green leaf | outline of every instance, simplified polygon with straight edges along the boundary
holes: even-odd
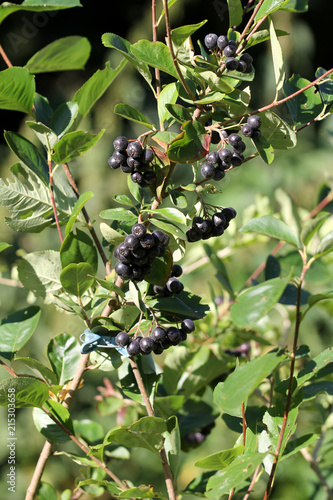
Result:
[[[32,376],[36,377],[41,378],[49,385],[56,386],[58,382],[57,378],[54,372],[49,368],[39,361],[33,358],[25,357],[20,357],[16,356],[12,362],[12,366],[15,372],[23,375],[24,376]]]
[[[48,483],[41,481],[38,487],[36,496],[36,500],[57,500],[58,498],[57,493],[53,486]]]
[[[294,12],[307,12],[308,10],[308,0],[288,0],[288,2],[280,9],[283,10]]]
[[[75,120],[79,113],[79,105],[75,102],[65,102],[60,105],[56,110],[52,116],[50,123],[50,127],[57,135],[59,140],[66,132],[67,134],[73,125]]]
[[[51,417],[44,411],[36,407],[33,411],[33,415],[34,423],[38,431],[47,439],[52,442],[59,443],[64,443],[70,439],[67,433],[57,425]],[[45,406],[50,413],[67,429],[73,434],[73,424],[68,410],[60,403],[50,399],[50,400],[45,403]]]
[[[202,22],[194,24],[179,27],[171,30],[171,37],[173,45],[176,50],[192,35],[205,24],[206,24],[207,20],[202,21]]]
[[[6,131],[4,133],[4,137],[9,147],[18,158],[32,171],[42,180],[45,185],[49,185],[49,174],[48,165],[47,161],[45,157],[37,147],[27,139],[19,134],[14,132]]]
[[[141,498],[146,499],[157,498],[161,500],[167,500],[165,496],[164,496],[160,493],[155,491],[153,486],[139,485],[141,486],[129,488],[119,494],[118,498],[127,498],[131,499],[135,498],[136,499]]]
[[[158,41],[154,42],[147,40],[142,39],[134,44],[130,47],[131,53],[139,60],[151,66],[169,74],[178,80],[178,75],[173,63],[168,47],[163,43]]]
[[[125,238],[126,235],[118,232],[108,225],[104,223],[100,223],[100,228],[103,238],[109,243],[116,246],[123,242]]]
[[[248,41],[246,45],[246,50],[247,50],[251,47],[260,43],[262,43],[269,40],[270,39],[270,35],[268,30],[264,29],[256,32],[252,34],[251,38]],[[282,36],[286,36],[290,34],[289,33],[285,31],[277,29],[275,31],[278,37]]]
[[[155,210],[153,209],[142,210],[142,212],[148,212],[154,214],[157,219],[160,219],[169,221],[174,223],[178,223],[186,225],[186,218],[184,214],[179,210],[176,208],[169,207],[171,208],[160,208]]]
[[[329,347],[316,356],[306,363],[303,369],[298,373],[297,380],[297,385],[299,390],[303,386],[305,382],[312,379],[316,380],[330,373],[332,373],[333,369],[333,348]]]
[[[90,54],[91,48],[90,44],[87,38],[79,36],[68,36],[57,40],[49,44],[35,54],[28,61],[25,66],[32,74],[71,70],[79,70],[84,68]]]
[[[94,195],[92,192],[88,191],[80,195],[75,204],[73,208],[72,213],[67,223],[65,228],[65,232],[66,236],[69,234],[73,227],[73,226],[81,211],[84,206]]]
[[[152,270],[150,274],[145,277],[145,281],[152,284],[160,285],[164,285],[167,281],[170,276],[173,262],[172,255],[170,251],[166,251],[162,258],[156,258],[152,265]]]
[[[0,252],[1,252],[12,246],[11,244],[4,242],[0,242]]]
[[[242,454],[244,451],[244,446],[240,445],[233,448],[212,454],[204,458],[197,461],[194,465],[201,468],[219,470],[223,469],[233,462],[235,458]]]
[[[322,101],[324,105],[329,106],[333,103],[333,83],[332,74],[330,74],[323,82],[318,84],[319,91]],[[322,67],[318,68],[315,74],[316,78],[318,78],[323,75],[327,71],[323,68]]]
[[[182,132],[175,137],[170,143],[167,151],[167,155],[170,160],[179,163],[192,163],[204,157],[205,151],[199,137],[206,133],[202,123],[189,121],[182,124]]]
[[[238,417],[242,417],[242,403],[246,404],[248,398],[266,377],[269,375],[282,363],[286,356],[280,351],[275,350],[256,358],[251,361],[239,366],[229,375],[225,381],[218,383],[214,390],[214,399],[216,403],[225,413]]]
[[[11,67],[0,72],[0,109],[4,109],[22,112],[26,114],[30,114],[32,110],[35,92],[35,83],[34,76],[30,74],[27,69],[19,67]],[[1,21],[1,9],[0,11],[0,23]],[[0,7],[1,8],[3,4]]]
[[[118,295],[123,298],[125,298],[125,294],[124,291],[112,282],[110,281],[97,278],[94,279],[104,288],[112,292],[114,292]]]
[[[147,416],[140,419],[136,422],[128,426],[121,426],[110,431],[105,437],[104,444],[107,444],[115,442],[130,448],[144,448],[159,456],[158,451],[162,448],[164,439],[162,434],[167,431],[167,426],[164,420],[158,417],[151,417]]]
[[[126,222],[131,222],[133,225],[137,220],[137,215],[135,215],[132,211],[124,209],[125,208],[113,208],[115,209],[110,209],[104,210],[100,213],[100,217],[106,219],[114,220],[118,220]]]
[[[279,9],[285,5],[290,0],[264,0],[264,1],[260,8],[255,17],[255,21],[259,20],[265,16]]]
[[[54,148],[54,152],[52,156],[53,161],[58,164],[67,163],[82,155],[96,144],[101,138],[105,131],[104,129],[98,134],[92,134],[88,132],[78,131],[70,132],[66,134],[55,144]]]
[[[251,219],[242,227],[240,231],[245,233],[248,232],[252,232],[264,235],[270,237],[275,238],[279,240],[284,241],[297,248],[301,246],[297,235],[282,221],[272,216],[266,215],[252,219]]]
[[[267,315],[272,308],[280,299],[288,283],[289,279],[275,278],[249,288],[240,294],[232,305],[230,309],[232,321],[240,328],[249,328],[257,323],[262,318]]]
[[[78,114],[71,129],[76,129],[81,121],[89,112],[93,106],[102,96],[120,73],[125,66],[127,62],[124,58],[115,69],[111,68],[109,63],[106,62],[105,69],[96,71],[82,86],[75,94],[72,101],[78,105]]]
[[[38,306],[31,306],[17,311],[2,319],[0,323],[0,354],[6,358],[11,359],[14,353],[18,351],[23,347],[33,334],[37,326],[41,312]]]
[[[76,370],[81,358],[80,347],[79,342],[74,337],[67,333],[63,333],[50,340],[47,349],[47,355],[54,372],[57,376],[59,384],[64,384],[73,379],[76,372]]]
[[[314,86],[313,86],[288,100],[286,103],[293,120],[296,128],[306,124],[319,115],[323,108],[322,101],[320,95],[316,90]],[[291,77],[283,86],[283,92],[285,96],[289,96],[302,89],[310,83],[309,81],[296,74]]]
[[[261,135],[258,139],[252,140],[253,144],[260,156],[266,164],[270,164],[274,161],[275,155],[274,150],[270,143],[267,141],[263,135]]]
[[[174,478],[177,478],[177,476],[180,460],[181,449],[181,445],[180,432],[178,422],[176,416],[172,415],[167,422],[167,426],[168,430],[164,435],[165,440],[164,443],[164,448],[167,455],[168,462],[172,473]]]
[[[79,0],[48,0],[47,2],[44,0],[25,0],[19,5],[9,2],[3,2],[0,6],[0,23],[9,15],[20,10],[24,11],[41,12],[58,10],[70,8],[75,7],[81,7],[81,4]]]
[[[178,122],[183,123],[183,122],[191,120],[191,115],[189,109],[179,104],[177,104],[165,103],[165,107],[168,111]],[[172,85],[174,84],[169,84]]]
[[[285,80],[285,73],[283,56],[281,47],[277,36],[275,31],[274,24],[270,18],[269,25],[270,37],[272,56],[273,65],[275,78],[276,90],[276,94],[275,99],[277,99],[278,93],[282,88]]]
[[[166,106],[167,104],[171,106],[176,103],[178,96],[177,84],[178,83],[174,82],[163,87],[163,88],[158,98],[158,113],[159,119],[162,124],[172,116],[168,110]]]
[[[229,20],[229,28],[233,28],[235,25],[236,27],[242,22],[243,18],[243,8],[241,2],[241,0],[227,0],[228,4]]]
[[[50,197],[49,189],[40,178],[26,167],[20,164],[15,164],[11,169],[14,176],[14,181],[7,179],[7,185],[4,180],[0,179],[0,204],[8,208],[11,213],[10,216],[5,217],[6,222],[13,230],[32,233],[39,233],[45,228],[51,225],[53,221],[53,212],[52,203]],[[62,224],[68,220],[75,202],[77,198],[68,184],[60,176],[54,175],[54,193],[59,222]]]
[[[331,231],[325,235],[319,244],[316,249],[315,256],[314,254],[315,258],[316,258],[320,257],[332,251],[333,249],[333,230]]]
[[[63,287],[67,292],[80,298],[92,285],[94,281],[94,269],[91,264],[83,262],[79,263],[73,263],[68,265],[64,268],[60,274],[60,280]]]
[[[53,147],[53,146],[59,139],[58,137],[51,128],[47,126],[40,122],[39,122],[29,121],[31,122],[26,122],[28,126],[32,129],[39,140],[45,147],[47,151],[51,151]],[[40,153],[38,149],[38,153]]]
[[[8,406],[8,404],[15,404],[15,408],[34,407],[42,407],[49,395],[48,387],[45,383],[30,377],[19,377],[15,378],[5,379],[0,382],[0,406]]]
[[[29,253],[22,259],[18,267],[19,278],[24,287],[39,296],[45,299],[49,293],[54,293],[61,289],[62,286],[60,280],[61,265],[59,252],[50,250]]]
[[[274,113],[270,111],[266,111],[259,114],[262,122],[261,130],[262,134],[270,145],[275,149],[281,149],[283,150],[292,148],[296,146],[297,140],[295,133],[283,119]]]
[[[181,319],[189,318],[190,319],[201,319],[210,308],[205,304],[201,304],[201,299],[200,297],[186,292],[182,292],[180,296],[174,297],[156,297],[146,300],[146,304],[151,307],[163,312],[178,316],[180,320]]]
[[[234,90],[234,86],[230,85],[224,78],[222,78],[212,71],[202,71],[204,72],[200,72],[200,77],[204,79],[211,89],[217,92],[224,93],[232,93]]]
[[[324,213],[324,215],[321,211],[316,217],[311,219],[305,223],[302,229],[301,234],[301,239],[304,245],[308,245],[308,244],[329,216],[331,214],[327,213]]]
[[[60,253],[60,257],[62,268],[64,268],[68,265],[73,263],[77,264],[83,262],[89,263],[93,269],[93,274],[96,274],[98,267],[98,256],[96,248],[92,239],[85,233],[77,228],[76,235],[72,232],[67,235],[61,246]]]
[[[114,108],[114,113],[128,120],[133,121],[142,125],[152,130],[154,129],[154,125],[152,125],[148,119],[140,111],[133,107],[129,105],[121,103],[118,103]]]

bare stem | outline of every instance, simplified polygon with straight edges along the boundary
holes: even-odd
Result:
[[[48,161],[49,174],[50,182],[50,197],[52,205],[53,211],[54,216],[59,236],[60,241],[61,243],[63,242],[63,238],[60,225],[54,196],[54,187],[53,180],[52,163],[50,158]]]
[[[245,37],[253,22],[256,15],[262,4],[264,0],[260,0],[254,10],[246,25],[241,34],[238,40],[238,45],[240,44]]]
[[[34,500],[36,493],[48,459],[52,453],[53,443],[47,440],[45,443],[41,452],[32,477],[26,493],[25,500]]]
[[[152,26],[153,42],[157,41],[157,27],[158,25],[156,19],[156,0],[152,0]],[[157,99],[159,97],[161,89],[160,70],[157,68],[155,68],[156,87],[156,91]]]
[[[333,500],[333,491],[329,487],[317,463],[313,456],[311,455],[307,449],[308,448],[305,448],[300,451],[305,459],[310,465],[312,469],[316,474],[321,484],[323,489],[327,495],[328,500]]]
[[[2,46],[0,44],[0,54],[7,65],[9,67],[7,68],[12,67],[12,64],[6,54]]]

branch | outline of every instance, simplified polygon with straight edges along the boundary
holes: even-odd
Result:
[[[300,451],[305,459],[310,465],[312,469],[316,474],[318,477],[323,489],[327,495],[328,500],[333,500],[333,492],[329,487],[316,461],[306,448],[305,448]]]
[[[0,54],[7,65],[8,67],[12,67],[13,66],[6,54],[2,46],[0,44]]]
[[[51,159],[48,159],[49,176],[50,180],[50,197],[54,216],[58,232],[61,244],[62,242],[63,244],[63,238],[60,225],[56,207],[54,195],[54,188],[53,179],[52,164]]]

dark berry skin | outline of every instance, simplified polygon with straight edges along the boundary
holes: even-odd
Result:
[[[223,35],[222,35],[218,37],[217,41],[217,45],[219,49],[223,50],[228,44],[228,40],[227,36]]]
[[[255,130],[259,129],[262,123],[260,117],[256,115],[251,115],[253,116],[249,116],[247,120],[247,124],[253,128]]]
[[[153,235],[148,233],[144,237],[140,239],[140,243],[143,248],[147,249],[152,248],[155,244],[155,239]]]
[[[172,277],[176,277],[177,278],[181,276],[183,271],[182,267],[180,265],[176,264],[174,264],[172,268],[171,275]]]
[[[217,237],[222,235],[224,232],[224,227],[222,226],[213,226],[212,231],[211,233],[213,237]]]
[[[237,153],[243,153],[245,151],[246,147],[245,143],[242,141],[238,142],[234,147],[233,145],[234,151],[235,149]]]
[[[158,285],[154,285],[153,288],[153,293],[157,295],[162,295],[164,291],[164,286]]]
[[[231,207],[225,207],[227,208],[223,208],[222,212],[225,216],[228,222],[229,221],[236,217],[237,213],[235,209]]]
[[[154,183],[156,179],[156,174],[154,170],[149,170],[143,173],[143,180],[149,185]]]
[[[202,233],[200,232],[195,228],[191,227],[192,228],[188,229],[186,233],[188,243],[189,242],[194,242],[199,241],[202,237]]]
[[[117,334],[116,339],[115,339],[118,346],[123,347],[127,346],[130,342],[130,337],[127,332],[123,331]]]
[[[212,218],[213,225],[216,227],[224,227],[227,221],[226,215],[222,212],[218,213],[215,213]]]
[[[157,355],[162,354],[162,353],[164,350],[163,346],[159,343],[154,343],[153,351],[155,355],[156,353]]]
[[[225,173],[223,169],[216,168],[215,171],[213,178],[214,181],[218,181],[222,180],[225,176]]]
[[[194,322],[190,319],[184,319],[181,324],[181,329],[186,333],[191,333],[195,330],[195,326]]]
[[[129,165],[127,164],[129,163],[124,163],[126,164],[121,164],[120,167],[121,171],[127,174],[132,174],[134,171],[134,167]]]
[[[163,245],[163,246],[167,246],[169,243],[170,239],[169,235],[160,230],[154,230],[152,234],[157,242]]]
[[[259,130],[253,130],[253,133],[251,137],[254,140],[256,140],[260,138],[261,136],[261,131]]]
[[[253,60],[252,56],[251,55],[247,53],[243,53],[240,57],[240,61],[243,61],[248,65],[252,64]]]
[[[230,166],[231,162],[232,154],[231,150],[226,148],[222,148],[219,152],[219,156],[222,162],[224,161],[226,163]]]
[[[208,163],[204,163],[201,167],[201,173],[203,177],[208,179],[213,177],[215,172],[214,164],[206,162]]]
[[[147,230],[145,226],[142,224],[138,223],[133,225],[131,231],[133,235],[140,239],[141,239],[147,234]]]
[[[152,337],[154,341],[158,342],[162,342],[167,336],[166,331],[164,328],[160,327],[155,327],[151,333],[151,337]]]
[[[212,222],[210,219],[203,219],[203,221],[196,224],[196,226],[204,235],[204,233],[208,233],[211,231],[213,223]]]
[[[216,34],[211,33],[206,35],[204,41],[206,48],[210,50],[215,48],[217,44],[217,40],[218,38]]]
[[[167,336],[170,341],[171,341],[172,345],[177,345],[181,340],[181,334],[179,329],[175,327],[169,327],[167,331]]]
[[[113,146],[115,150],[122,151],[122,152],[127,150],[126,149],[128,145],[128,141],[126,137],[124,136],[118,136],[113,142]]]
[[[127,351],[130,356],[135,356],[139,354],[140,354],[140,343],[138,339],[135,339],[134,341],[133,339],[127,347]]]
[[[135,158],[140,158],[141,154],[142,156],[143,149],[139,141],[134,141],[129,143],[126,149],[127,154],[132,157]]]
[[[251,137],[253,133],[253,128],[248,124],[244,124],[241,128],[241,133],[242,133],[244,137]]]
[[[132,271],[131,266],[122,262],[118,261],[115,265],[115,271],[117,275],[124,279],[130,279],[132,276]]]
[[[232,44],[229,41],[229,44],[225,47],[223,52],[226,57],[233,57],[235,55],[236,51],[236,46]]]
[[[232,57],[227,57],[227,59],[225,61],[225,66],[227,70],[232,71],[237,70],[238,68],[238,62],[236,58]]]
[[[126,162],[127,166],[131,168],[132,168],[132,172],[134,169],[140,169],[138,168],[142,165],[141,164],[140,160],[137,159],[132,157],[127,157]]]
[[[234,147],[242,141],[242,139],[240,135],[236,133],[231,133],[228,139],[230,145]]]
[[[138,183],[138,184],[142,181],[143,177],[143,175],[138,171],[136,171],[131,174],[131,179],[134,183]]]
[[[143,163],[148,164],[152,162],[154,158],[154,154],[152,150],[153,149],[148,148],[144,148],[140,158]]]
[[[206,157],[206,161],[209,163],[213,164],[213,165],[219,162],[219,153],[216,151],[211,151]]]
[[[240,153],[238,153],[235,151],[232,157],[232,161],[231,162],[234,167],[240,166],[242,164],[244,160],[244,156]]]
[[[152,338],[150,337],[143,337],[140,341],[140,349],[142,353],[147,354],[151,353],[153,349],[154,345],[154,342]]]
[[[140,242],[139,238],[138,238],[132,234],[128,235],[127,235],[124,241],[125,246],[129,249],[132,250],[134,250],[139,247],[140,243]]]
[[[166,284],[167,289],[172,293],[179,293],[184,289],[184,285],[176,278],[174,277],[170,277]]]
[[[133,264],[132,269],[133,280],[138,281],[139,281],[143,280],[145,275],[144,270],[142,267],[135,265],[134,266]]]
[[[120,163],[117,159],[117,158],[112,155],[109,159],[108,162],[109,166],[113,169],[116,169],[120,167]]]
[[[247,67],[248,67],[247,63],[244,61],[240,60],[238,61],[237,62],[237,71],[244,73],[247,71]]]

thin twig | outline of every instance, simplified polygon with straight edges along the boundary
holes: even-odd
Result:
[[[323,489],[327,495],[328,500],[333,500],[333,493],[332,489],[330,489],[321,471],[316,461],[313,457],[309,452],[307,448],[305,448],[300,451],[305,459],[310,465],[312,469],[316,474],[321,484]]]
[[[8,68],[13,66],[5,52],[2,46],[0,44],[0,54],[5,62],[7,64]]]
[[[58,232],[60,241],[61,243],[63,242],[63,238],[60,225],[54,196],[54,185],[53,181],[52,162],[50,158],[48,161],[49,174],[50,184],[50,197],[54,216]]]

